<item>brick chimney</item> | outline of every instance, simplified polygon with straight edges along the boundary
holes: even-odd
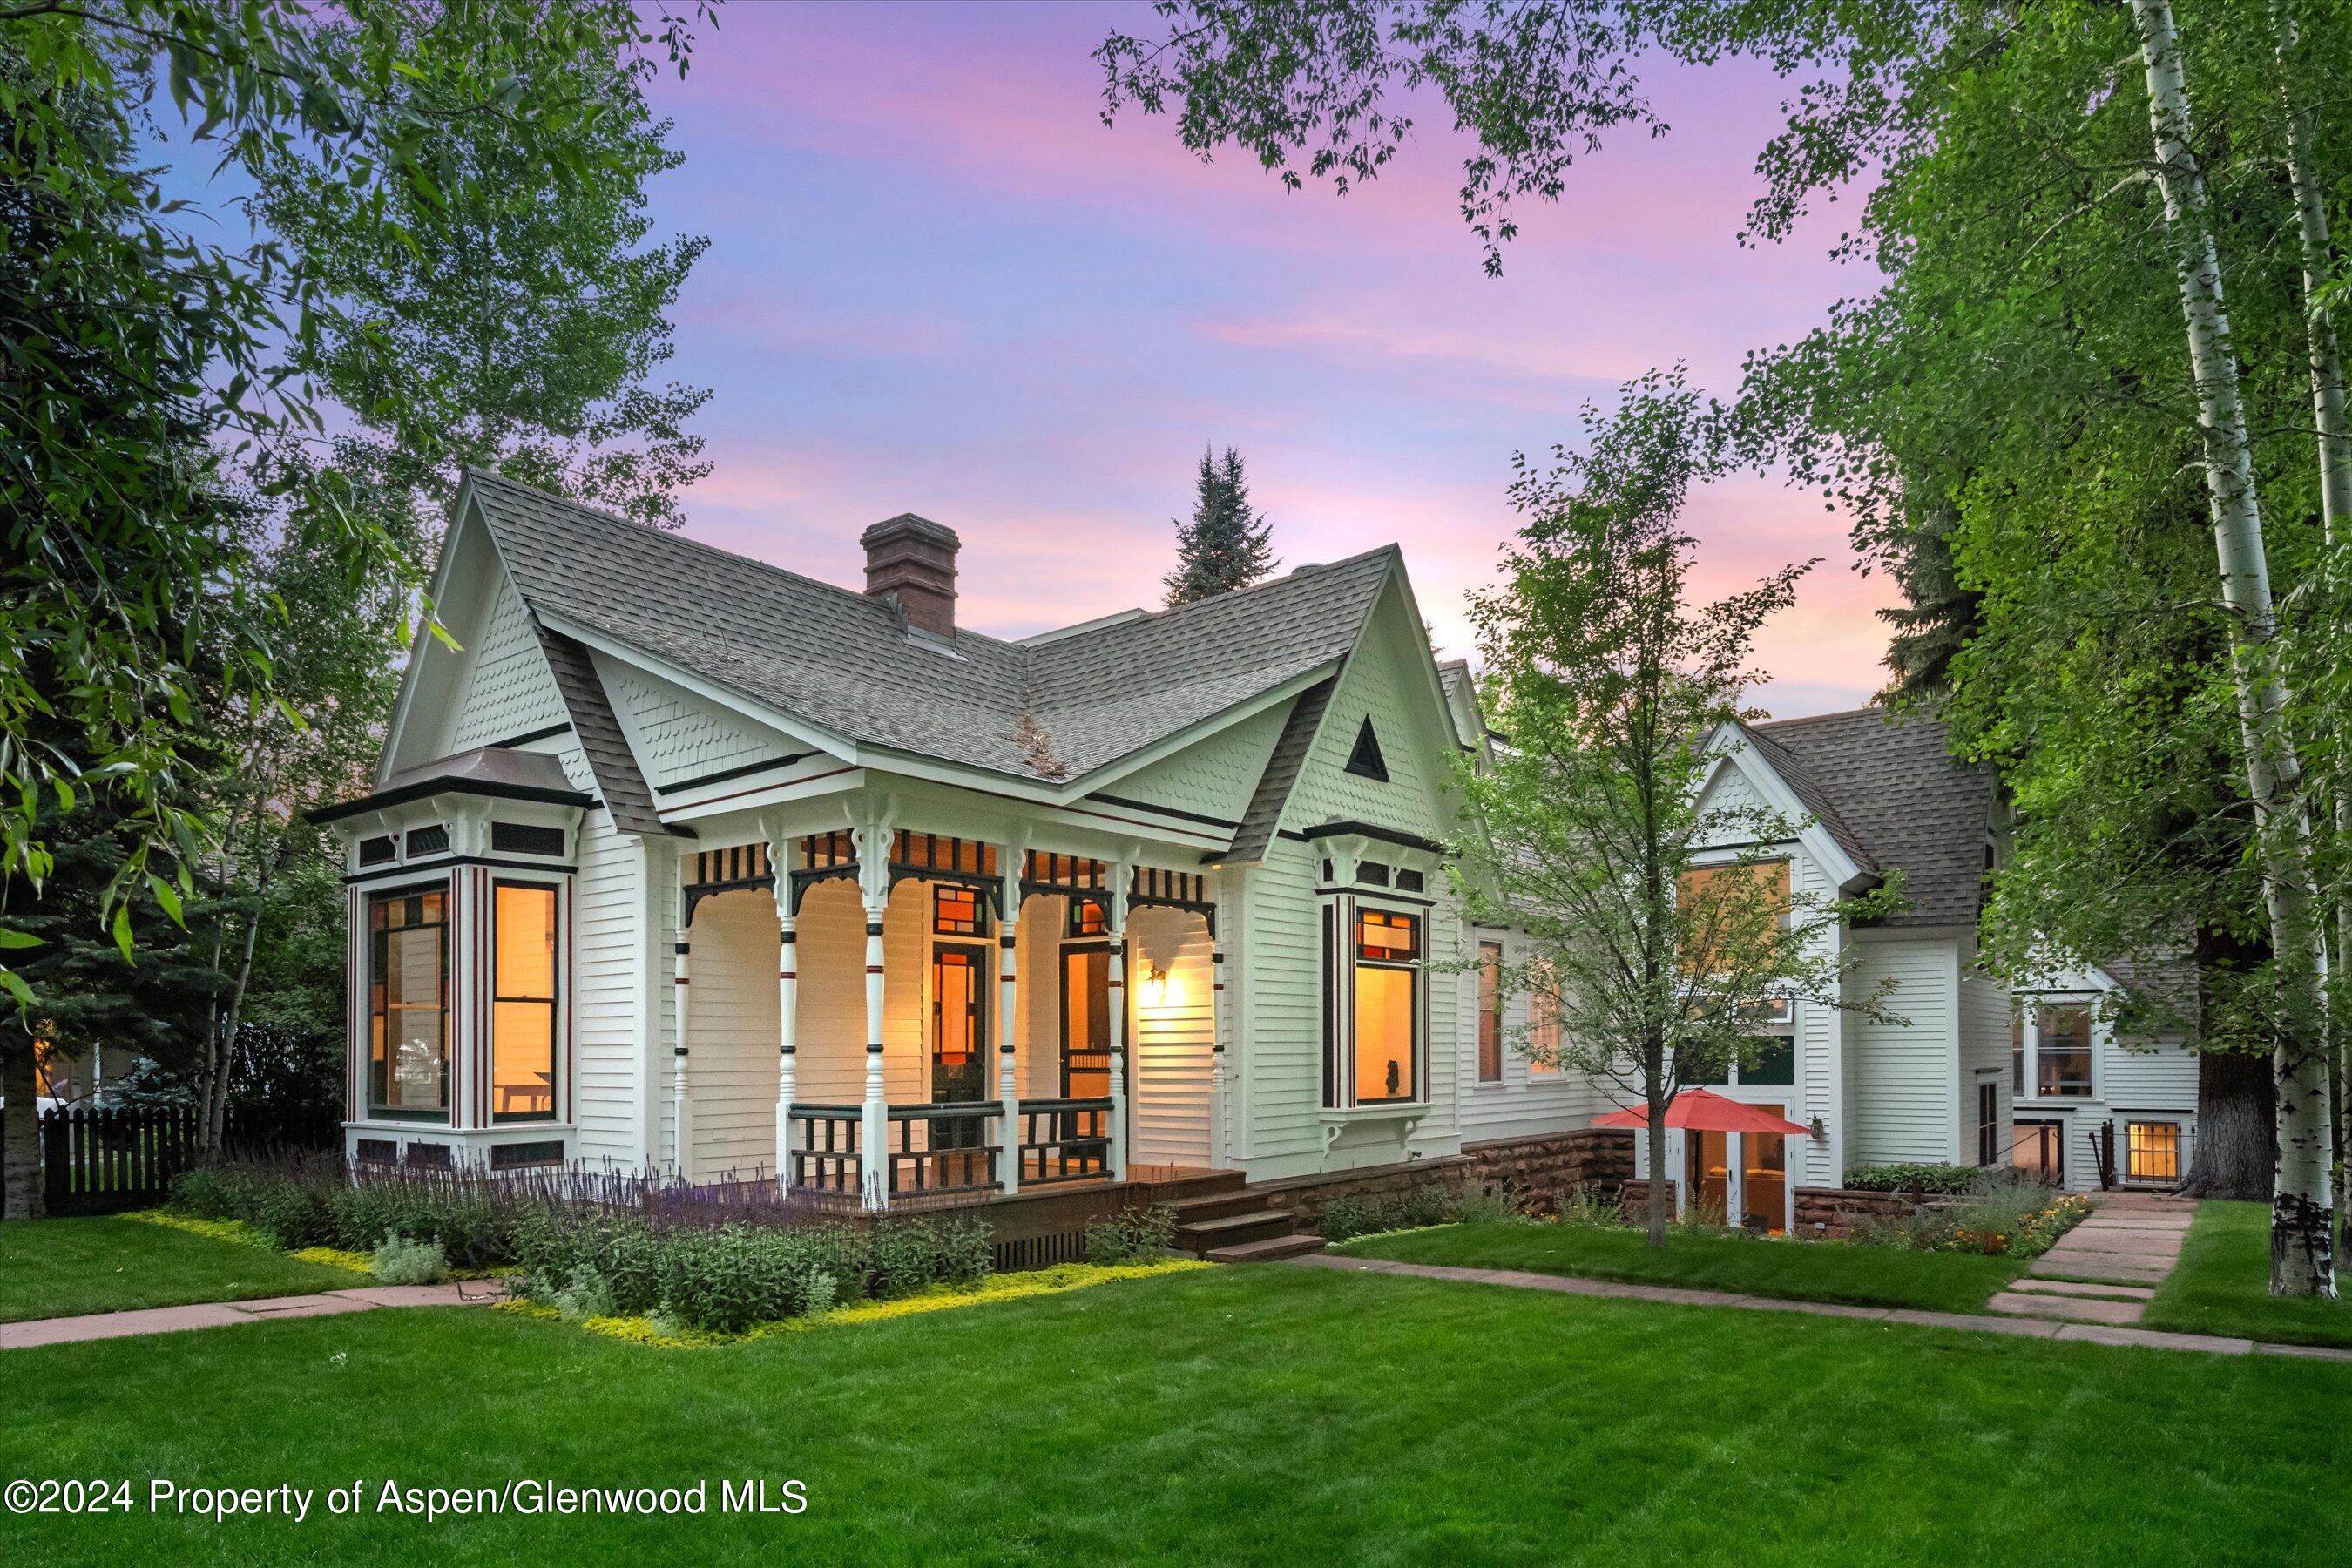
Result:
[[[866,595],[896,602],[910,626],[951,638],[955,632],[956,561],[961,541],[952,530],[911,513],[904,513],[866,529],[859,541],[866,552]]]

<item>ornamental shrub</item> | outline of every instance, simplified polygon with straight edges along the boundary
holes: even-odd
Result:
[[[1848,1169],[1843,1185],[1849,1190],[1884,1192],[1907,1192],[1915,1188],[1931,1194],[1955,1194],[1975,1191],[1987,1173],[1980,1167],[1944,1163],[1907,1163],[1858,1166]]]
[[[447,1259],[439,1243],[387,1235],[373,1252],[372,1271],[380,1283],[391,1285],[416,1285],[436,1283],[447,1278],[448,1270]]]
[[[1129,1207],[1111,1218],[1087,1226],[1085,1232],[1085,1259],[1090,1264],[1108,1267],[1153,1260],[1173,1246],[1177,1217],[1172,1207],[1161,1205]]]

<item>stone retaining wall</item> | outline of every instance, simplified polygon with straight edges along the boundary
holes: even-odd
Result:
[[[1318,1226],[1327,1204],[1340,1194],[1375,1198],[1401,1196],[1433,1184],[1456,1193],[1466,1188],[1514,1195],[1530,1213],[1551,1214],[1569,1194],[1587,1190],[1613,1197],[1633,1168],[1633,1134],[1618,1129],[1587,1129],[1465,1144],[1461,1154],[1385,1164],[1344,1173],[1320,1173],[1253,1184],[1250,1190],[1272,1207],[1293,1215],[1304,1229]]]
[[[1942,1200],[1932,1194],[1915,1198],[1910,1193],[1800,1186],[1793,1194],[1795,1233],[1802,1237],[1844,1237],[1856,1218],[1903,1219]]]
[[[1620,1192],[1633,1172],[1634,1135],[1630,1130],[1581,1129],[1570,1131],[1465,1143],[1463,1152],[1475,1164],[1474,1179],[1483,1190],[1511,1194],[1529,1214],[1552,1214],[1572,1194],[1588,1192],[1610,1199]]]

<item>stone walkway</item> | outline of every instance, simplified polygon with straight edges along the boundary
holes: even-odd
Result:
[[[2025,1275],[1987,1301],[1988,1312],[2125,1327],[2140,1321],[2147,1305],[2176,1263],[2195,1211],[2195,1202],[2162,1194],[2125,1191],[2095,1194],[2095,1210],[2030,1266]]]
[[[2260,1354],[2352,1363],[2352,1350],[2263,1342],[2242,1338],[2158,1331],[2096,1322],[2054,1321],[2043,1316],[1991,1315],[1856,1306],[1746,1295],[1733,1292],[1641,1285],[1528,1272],[1411,1264],[1367,1258],[1319,1254],[1296,1258],[1276,1267],[1300,1267],[1496,1285],[1593,1298],[1785,1312],[2023,1337],[2222,1354]]]
[[[312,1294],[227,1302],[194,1304],[5,1323],[0,1323],[0,1351],[220,1326],[226,1324],[340,1314],[382,1308],[485,1304],[503,1298],[504,1289],[498,1281],[468,1281],[439,1285],[365,1287]]]

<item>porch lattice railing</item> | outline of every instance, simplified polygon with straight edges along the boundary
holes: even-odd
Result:
[[[862,1157],[859,1146],[862,1108],[856,1104],[842,1105],[794,1103],[789,1113],[793,1131],[791,1162],[792,1183],[794,1188],[856,1194],[861,1190]]]
[[[894,1195],[920,1194],[929,1194],[992,1190],[1000,1184],[996,1167],[1001,1147],[987,1142],[991,1125],[1001,1113],[999,1101],[982,1101],[891,1106],[888,1110],[890,1147],[888,1155],[889,1192]]]
[[[1109,1170],[1109,1128],[1114,1101],[1108,1098],[1020,1100],[1021,1141],[1019,1152],[1021,1181],[1024,1186],[1108,1177]]]

